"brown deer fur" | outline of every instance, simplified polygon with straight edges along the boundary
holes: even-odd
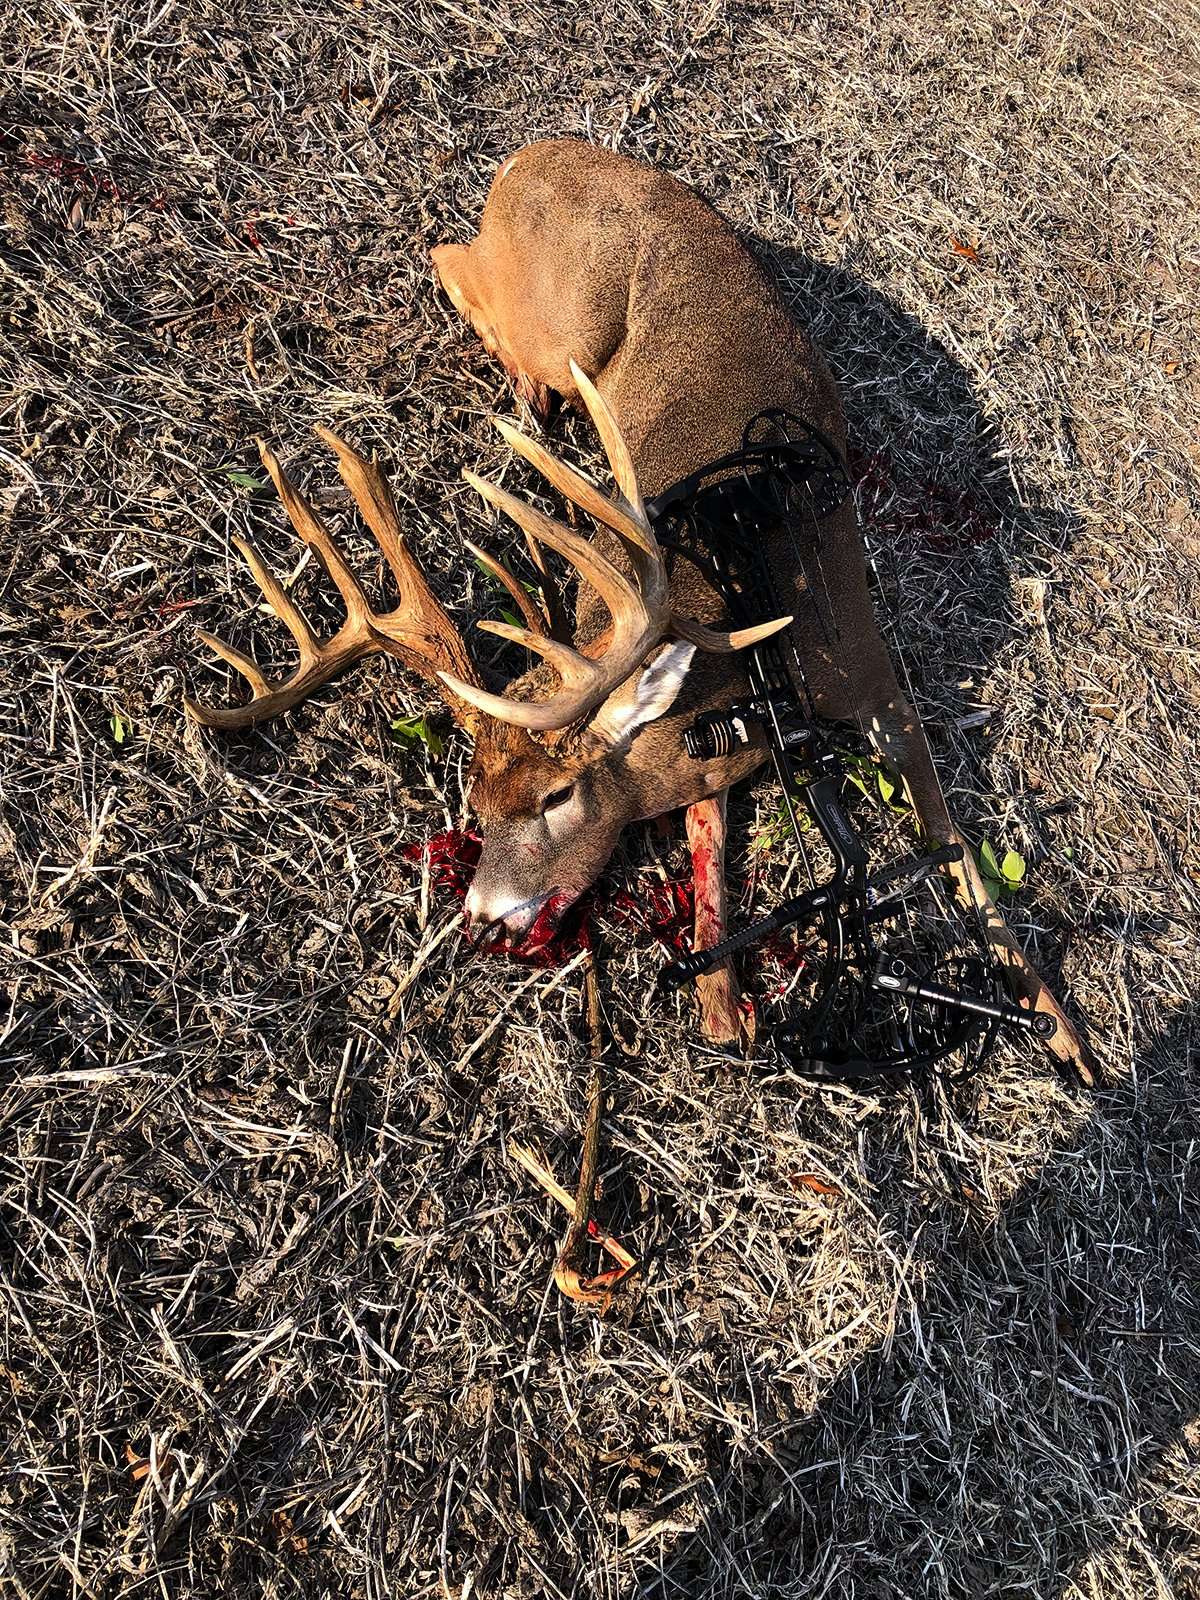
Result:
[[[432,252],[438,276],[454,304],[512,376],[520,393],[544,413],[551,391],[576,401],[571,360],[588,372],[615,415],[647,498],[740,444],[746,421],[767,407],[782,407],[811,421],[844,448],[845,428],[834,381],[770,281],[720,217],[689,189],[660,171],[578,141],[556,140],[528,146],[503,164],[492,186],[477,237],[467,246],[446,243]],[[496,883],[506,884],[501,904],[542,905],[550,892],[565,904],[595,878],[626,822],[709,801],[760,763],[761,749],[703,766],[684,756],[681,732],[699,711],[731,701],[742,683],[737,658],[697,655],[673,706],[615,751],[580,738],[545,747],[520,730],[487,723],[479,730],[470,797],[484,827],[484,850],[474,892],[477,910],[485,914]],[[770,549],[779,592],[794,612],[797,639],[819,713],[868,727],[880,752],[900,775],[925,832],[943,842],[962,840],[945,804],[919,719],[901,689],[875,621],[855,514],[849,503],[823,528],[825,596],[808,594],[785,539]],[[1090,1076],[1080,1039],[990,903],[969,851],[954,873],[959,893],[985,907],[991,939],[1018,997],[1055,1017],[1054,1053]],[[721,617],[721,601],[693,567],[677,563],[671,598],[680,614],[713,623]],[[570,831],[560,840],[528,837],[545,796],[574,780]],[[577,603],[577,643],[594,639],[606,623],[604,609],[584,585]],[[730,1031],[733,993],[729,977],[707,1008],[712,1032]],[[540,668],[508,692],[538,698],[554,677]],[[839,644],[830,649],[818,608],[824,603]],[[719,860],[723,811],[712,834]],[[523,851],[530,871],[512,876]]]

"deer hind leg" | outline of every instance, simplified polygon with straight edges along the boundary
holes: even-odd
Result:
[[[1056,1030],[1047,1042],[1049,1049],[1089,1087],[1096,1081],[1094,1059],[1075,1028],[1024,953],[989,894],[977,868],[971,847],[949,813],[920,719],[894,681],[885,708],[871,718],[872,738],[880,754],[901,778],[907,795],[924,832],[938,842],[962,845],[964,858],[944,869],[953,882],[959,903],[966,909],[978,907],[985,924],[988,943],[1004,967],[1011,992],[1018,1001],[1055,1018]]]
[[[685,825],[692,862],[695,897],[694,950],[708,949],[726,939],[727,903],[725,860],[727,789],[687,807]],[[714,1043],[729,1044],[754,1037],[753,1007],[741,999],[731,962],[726,962],[711,972],[699,977],[696,984],[703,1035]]]

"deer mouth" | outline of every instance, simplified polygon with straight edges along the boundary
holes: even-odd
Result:
[[[582,889],[555,889],[511,908],[481,928],[474,941],[476,948],[526,961],[568,956],[573,945],[579,943],[583,921],[586,914],[581,898]],[[577,907],[580,914],[567,916]]]
[[[544,899],[527,925],[516,937],[510,948],[513,954],[523,958],[539,955],[565,932],[564,921],[567,912],[579,902],[580,890],[557,889]]]

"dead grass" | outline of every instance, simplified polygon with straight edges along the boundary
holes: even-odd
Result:
[[[4,956],[0,1567],[16,1595],[855,1597],[1115,1600],[1200,1594],[1195,1178],[1198,425],[1196,20],[1168,10],[951,4],[608,8],[316,5],[284,11],[193,4],[18,6],[6,18],[1,336],[5,530],[1,561]],[[216,684],[192,633],[248,606],[229,535],[250,526],[290,570],[297,554],[267,496],[237,486],[260,432],[329,483],[308,427],[330,421],[391,463],[418,547],[463,614],[492,603],[457,545],[476,517],[457,469],[495,453],[484,416],[507,404],[498,375],[429,289],[428,246],[470,234],[496,160],[527,138],[564,130],[616,142],[696,182],[768,253],[844,379],[882,582],[961,811],[1032,863],[1014,918],[1097,1036],[1109,1081],[1085,1101],[1022,1052],[1000,1055],[977,1100],[934,1087],[880,1096],[818,1091],[712,1057],[685,1016],[651,1008],[652,946],[610,938],[604,979],[615,1033],[602,1217],[651,1262],[642,1294],[605,1324],[561,1305],[547,1282],[559,1220],[504,1155],[508,1136],[540,1142],[568,1179],[582,1116],[577,976],[538,979],[481,1051],[459,1063],[525,975],[430,941],[455,913],[400,850],[460,817],[461,746],[432,766],[390,741],[389,719],[421,695],[376,661],[259,735],[213,740],[182,721],[183,687]],[[682,865],[678,838],[632,838],[620,870],[643,884]],[[283,658],[279,629],[255,615],[242,624],[264,661]],[[306,571],[298,593],[327,619],[335,605]],[[739,806],[746,838],[767,791]]]

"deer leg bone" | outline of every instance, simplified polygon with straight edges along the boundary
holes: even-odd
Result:
[[[695,905],[694,950],[709,949],[726,938],[727,898],[725,871],[727,789],[717,795],[692,804],[685,813],[685,825],[692,861]],[[741,999],[732,963],[728,961],[696,980],[703,1034],[714,1043],[727,1044],[754,1038],[753,1007]]]

